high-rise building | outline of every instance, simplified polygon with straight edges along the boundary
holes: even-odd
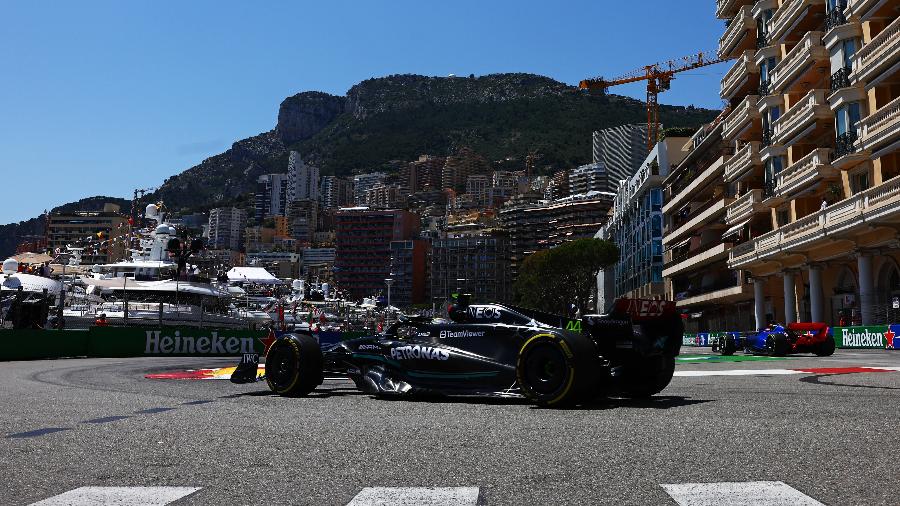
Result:
[[[287,174],[267,174],[259,177],[257,184],[257,190],[254,196],[255,219],[260,220],[272,216],[283,216],[285,212],[286,208],[288,189],[288,178]]]
[[[499,210],[500,229],[506,234],[509,268],[508,280],[511,284],[517,279],[519,266],[529,254],[576,239],[593,237],[599,228],[604,224],[615,195],[608,193],[593,192],[586,194],[568,197],[554,201],[538,200],[528,195],[518,197],[510,200]]]
[[[354,204],[353,184],[350,180],[334,176],[325,176],[321,178],[320,198],[321,208],[326,209],[334,209],[342,207],[346,207]]]
[[[232,207],[223,207],[210,210],[209,225],[209,248],[214,249],[236,251],[240,251],[243,241],[243,235],[247,220],[247,214],[245,210]]]
[[[291,202],[299,200],[318,200],[319,184],[319,169],[313,166],[309,166],[304,163],[299,153],[295,151],[291,151],[289,155],[287,178],[288,187],[287,192],[287,201]]]
[[[569,185],[569,192],[573,195],[583,194],[592,191],[609,191],[609,188],[617,186],[608,184],[608,179],[604,163],[593,163],[580,166],[568,173]]]
[[[422,303],[426,301],[427,262],[429,241],[423,240],[405,240],[390,242],[390,264],[389,279],[391,279],[391,306],[403,308]]]
[[[491,187],[491,176],[486,174],[472,174],[467,177],[466,184],[466,194],[471,195],[473,201],[476,206],[485,207],[487,200],[488,191]]]
[[[730,191],[718,199],[726,199],[724,240],[736,244],[727,253],[727,264],[738,277],[751,279],[745,304],[731,309],[749,315],[743,328],[765,324],[768,320],[872,324],[897,322],[900,299],[900,237],[894,224],[900,217],[900,48],[900,0],[764,1],[718,1],[717,17],[730,20],[719,42],[719,56],[737,58],[721,82],[720,96],[731,105],[721,135],[734,154],[725,159],[719,179]],[[723,294],[709,294],[720,304],[730,303],[734,298]]]
[[[565,170],[554,173],[548,180],[544,192],[544,198],[547,200],[555,200],[567,197],[571,195],[569,183],[569,172]]]
[[[313,242],[318,222],[318,202],[310,199],[292,201],[288,203],[287,212],[287,216],[289,224],[290,236],[297,241],[297,244],[301,246],[308,246]]]
[[[648,153],[647,144],[647,124],[628,124],[593,132],[592,144],[593,164],[602,164],[606,171],[607,177],[606,187],[598,190],[616,193],[619,181],[629,179],[640,167]]]
[[[439,304],[445,305],[451,294],[460,292],[473,294],[475,302],[502,302],[508,300],[507,263],[506,239],[498,236],[477,235],[453,238],[436,239],[432,242],[430,254],[430,292],[432,300]]]
[[[468,176],[474,174],[490,174],[490,166],[486,159],[469,148],[463,147],[455,154],[447,157],[442,171],[441,184],[443,188],[450,188],[460,193],[464,191]]]
[[[336,239],[335,276],[338,288],[354,299],[358,300],[384,291],[386,287],[384,280],[390,277],[391,242],[413,239],[418,233],[421,224],[418,215],[403,210],[373,210],[361,208],[347,208],[336,212]]]
[[[598,290],[597,311],[605,311],[615,299],[622,297],[633,298],[663,298],[665,294],[663,263],[662,229],[663,181],[673,165],[680,163],[685,153],[682,148],[688,139],[681,137],[668,137],[656,145],[642,165],[640,170],[628,180],[620,182],[608,220],[595,237],[612,241],[619,247],[620,255],[618,262],[598,273]]]
[[[401,207],[406,206],[407,194],[406,189],[397,185],[392,184],[388,185],[381,183],[377,183],[365,192],[363,199],[362,204],[371,208],[386,209]]]
[[[445,162],[445,158],[428,155],[421,155],[417,161],[411,162],[404,167],[401,171],[401,185],[405,185],[408,189],[410,193],[416,193],[422,191],[428,191],[441,190],[442,172]]]
[[[115,204],[107,203],[102,211],[78,211],[62,213],[54,213],[49,216],[48,239],[48,248],[65,253],[68,246],[83,247],[81,263],[87,265],[113,262],[123,258],[126,248],[122,238],[127,231],[127,218],[120,213],[120,207]],[[91,241],[85,241],[89,236]]]
[[[358,205],[364,205],[366,196],[366,192],[377,184],[384,182],[387,176],[385,173],[379,172],[374,173],[360,174],[353,177],[353,181],[354,203]]]

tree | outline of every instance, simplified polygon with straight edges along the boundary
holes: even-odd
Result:
[[[617,262],[619,257],[619,249],[613,242],[597,239],[579,239],[548,250],[536,252],[525,258],[514,286],[514,296],[517,303],[527,307],[560,314],[567,314],[571,303],[585,311],[591,293],[596,285],[596,276],[600,270]]]

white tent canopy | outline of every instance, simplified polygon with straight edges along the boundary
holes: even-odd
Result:
[[[274,276],[265,269],[261,267],[234,267],[226,273],[230,282],[243,282],[273,285],[282,283],[279,279]]]

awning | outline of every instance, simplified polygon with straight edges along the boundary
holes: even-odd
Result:
[[[226,273],[230,282],[245,282],[261,284],[281,284],[281,281],[266,270],[266,269],[259,267],[234,267]]]
[[[733,226],[727,230],[722,236],[723,240],[730,236],[736,235],[738,233],[742,231],[743,227],[749,223],[750,219],[748,219]]]

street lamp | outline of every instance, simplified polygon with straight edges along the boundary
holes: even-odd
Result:
[[[391,300],[391,286],[395,279],[391,278],[387,278],[384,280],[387,286],[387,307],[388,311],[390,311],[391,303],[390,298]]]

